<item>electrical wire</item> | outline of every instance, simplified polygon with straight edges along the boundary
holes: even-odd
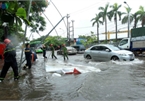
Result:
[[[95,7],[98,7],[96,5],[100,6],[98,5],[103,4],[105,4],[103,3],[107,0],[102,0],[99,2],[97,2],[87,7],[81,9],[74,12],[70,13],[71,16],[74,15],[78,14],[79,12],[79,14],[86,11],[87,10],[89,10]],[[103,2],[102,3],[102,1],[103,1]]]

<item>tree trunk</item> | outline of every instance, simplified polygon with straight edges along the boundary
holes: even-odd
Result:
[[[4,27],[4,33],[2,37],[3,42],[5,38],[6,39],[8,36],[8,27],[6,27],[8,26]]]
[[[100,43],[99,38],[99,26],[97,22],[97,37],[98,45]]]
[[[105,17],[105,39],[107,43],[107,19]]]
[[[118,33],[117,28],[117,14],[115,15],[116,17],[115,18],[115,22],[116,28],[115,26],[116,34],[116,43],[117,41],[117,31]]]

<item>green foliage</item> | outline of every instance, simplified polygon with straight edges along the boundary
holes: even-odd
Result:
[[[29,26],[36,31],[33,31],[35,32],[44,31],[45,29],[46,23],[44,19],[41,15],[40,13],[49,5],[47,3],[46,5],[46,0],[40,0],[42,1],[34,0],[33,0],[30,13],[32,14],[28,15],[31,17],[29,18],[34,18],[35,16],[35,19],[29,19],[29,22],[27,19],[27,15],[30,1],[29,0],[23,1],[19,0],[21,1],[13,0],[14,1],[8,0],[10,1],[3,1],[1,2],[7,4],[7,7],[4,9],[0,9],[0,32],[3,34],[0,34],[0,38],[1,37],[5,34],[6,34],[5,32],[3,28],[5,27],[1,27],[3,22],[7,22],[9,23],[8,30],[8,35],[9,34],[12,35],[14,34],[18,36],[19,37],[20,37],[21,42],[24,36],[24,32],[21,27],[23,22],[28,25],[29,25],[32,23],[34,25],[36,25],[37,23],[38,27],[37,25],[37,30],[36,30],[36,26]],[[41,10],[36,9],[36,5],[33,5],[33,2],[37,3],[39,5],[39,9],[41,9]],[[28,40],[26,37],[25,40]]]
[[[41,37],[31,41],[41,41],[43,45],[44,43],[46,46],[50,46],[50,44],[54,44],[52,45],[57,46],[64,44],[65,43],[65,39],[60,36],[48,36],[44,41],[43,43],[42,40],[45,36],[41,36]]]
[[[14,1],[7,1],[8,7],[7,9],[1,10],[0,9],[1,16],[0,17],[2,21],[3,22],[7,22],[11,25],[15,24],[14,23],[14,20],[17,20],[19,18],[21,18],[21,20],[19,19],[18,23],[19,21],[20,24],[19,25],[23,24],[22,23],[23,20],[26,24],[30,25],[30,22],[27,20],[26,15],[27,17],[26,12],[26,10],[18,5],[18,2]]]
[[[53,44],[54,46],[58,46],[64,44],[65,43],[65,39],[64,39],[59,36],[49,36],[45,39],[44,43],[47,45]]]
[[[90,47],[88,46],[96,42],[97,40],[97,38],[95,34],[93,33],[95,32],[91,32],[91,36],[86,36],[82,35],[84,36],[79,36],[79,38],[83,38],[87,40],[88,41],[85,41],[81,40],[81,43],[86,47]]]
[[[105,33],[107,33],[107,16],[109,19],[108,9],[109,7],[109,3],[108,3],[104,6],[106,7],[99,7],[100,12],[98,13],[99,14],[95,16],[97,17],[101,17],[102,18],[102,22],[105,23]],[[105,34],[105,40],[107,40],[107,34]],[[99,38],[98,36],[98,40],[99,42]],[[99,19],[98,18],[98,20],[99,20]],[[98,26],[98,25],[97,24],[97,26]]]

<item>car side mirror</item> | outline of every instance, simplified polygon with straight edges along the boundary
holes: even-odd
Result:
[[[110,50],[108,49],[106,49],[106,52],[110,52]]]

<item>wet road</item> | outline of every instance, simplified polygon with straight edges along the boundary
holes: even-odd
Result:
[[[36,63],[34,63],[31,70],[26,70],[27,74],[25,76],[21,77],[19,81],[14,82],[12,78],[5,80],[5,82],[1,83],[0,84],[0,100],[29,100],[34,101],[38,100],[43,101],[118,101],[116,100],[125,101],[144,101],[145,99],[145,67],[144,59],[145,57],[137,58],[133,61],[129,62],[115,62],[111,61],[107,62],[97,62],[85,60],[83,57],[83,54],[71,55],[69,56],[69,60],[67,61],[63,61],[63,57],[59,54],[57,60],[53,59],[49,56],[50,52],[47,52],[48,59],[43,60],[42,54],[38,54],[38,59]],[[64,71],[68,71],[73,69],[74,68],[78,69],[78,70],[82,73],[78,75],[68,74],[64,74]]]

